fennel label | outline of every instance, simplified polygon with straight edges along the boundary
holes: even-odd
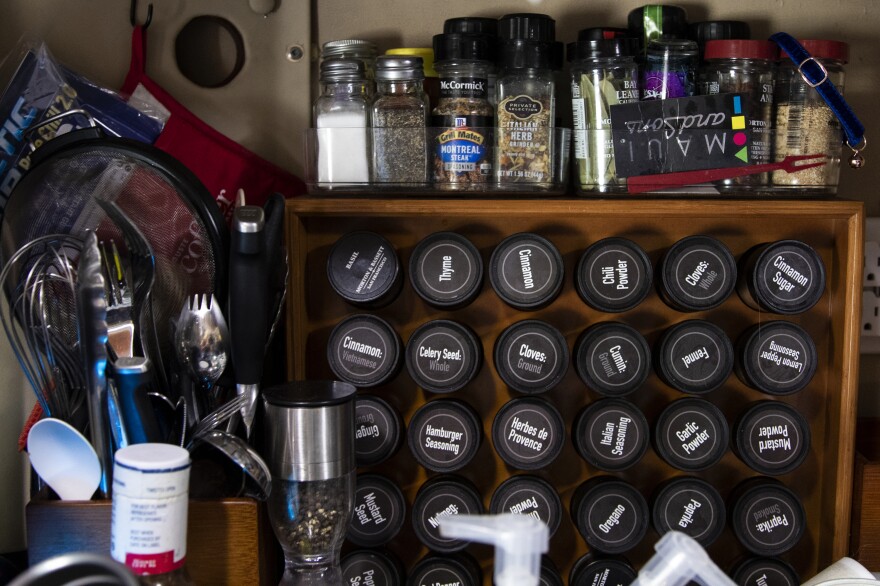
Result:
[[[580,188],[587,191],[613,191],[623,186],[623,180],[618,180],[614,159],[610,106],[638,101],[640,97],[636,65],[627,66],[604,69],[587,68],[579,72],[574,72],[572,82],[572,93],[575,158]]]

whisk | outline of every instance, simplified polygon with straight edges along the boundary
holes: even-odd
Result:
[[[16,357],[44,412],[49,416],[60,418],[81,429],[85,424],[85,410],[81,408],[84,402],[86,385],[84,364],[78,338],[76,310],[76,264],[83,242],[77,237],[64,234],[55,234],[34,239],[17,250],[6,262],[0,275],[0,285],[5,293],[7,304],[0,304],[0,321]]]

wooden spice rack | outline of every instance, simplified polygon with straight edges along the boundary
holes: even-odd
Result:
[[[291,268],[288,286],[288,376],[292,379],[334,378],[326,360],[326,344],[332,327],[345,317],[362,311],[343,302],[330,288],[325,271],[328,250],[340,236],[354,230],[373,230],[394,244],[405,271],[414,245],[433,232],[454,230],[472,240],[487,263],[493,248],[505,237],[524,230],[539,233],[557,245],[565,262],[566,280],[560,297],[547,307],[535,312],[518,311],[502,303],[485,278],[483,291],[471,305],[456,311],[439,311],[421,301],[407,281],[397,301],[373,313],[389,321],[405,342],[416,327],[432,319],[455,319],[471,326],[483,342],[484,363],[475,381],[450,396],[469,402],[483,418],[484,438],[476,458],[459,473],[477,484],[487,507],[495,487],[517,471],[508,468],[495,453],[491,439],[492,420],[499,407],[518,394],[503,385],[491,360],[495,339],[510,323],[529,318],[545,320],[560,329],[571,348],[578,335],[593,322],[618,320],[637,328],[653,346],[665,329],[686,319],[703,318],[718,324],[734,342],[750,324],[781,318],[799,324],[813,337],[819,353],[818,371],[808,387],[795,395],[777,398],[797,408],[811,425],[812,445],[805,463],[780,479],[800,496],[807,514],[807,531],[797,546],[783,556],[805,579],[848,552],[857,389],[863,226],[863,204],[845,201],[662,200],[510,199],[424,199],[320,198],[304,197],[287,203],[287,233]],[[717,309],[687,315],[670,309],[654,291],[635,309],[619,314],[604,314],[585,305],[575,292],[571,273],[586,246],[608,236],[625,236],[642,246],[655,263],[675,241],[692,234],[708,234],[722,240],[738,258],[755,244],[790,238],[806,242],[818,251],[826,267],[827,287],[818,304],[803,315],[781,316],[751,310],[734,294]],[[569,438],[559,459],[536,473],[556,486],[567,513],[571,494],[580,483],[603,472],[591,468],[577,454]],[[402,488],[410,504],[422,482],[434,475],[418,465],[405,445],[388,462],[364,470],[387,475]],[[402,413],[405,423],[424,402],[438,397],[417,387],[404,369],[390,383],[365,391],[385,398]],[[563,413],[568,433],[579,408],[598,398],[570,369],[559,386],[543,396]],[[672,469],[651,449],[636,467],[614,475],[633,483],[649,500],[654,487],[664,479],[686,474]],[[721,388],[705,396],[722,410],[731,424],[750,402],[773,398],[749,388],[732,375]],[[567,514],[551,543],[549,554],[564,575],[587,548]],[[665,386],[653,372],[644,386],[629,397],[652,423],[667,404],[686,395]],[[729,450],[717,466],[696,475],[712,483],[725,498],[738,481],[756,475]],[[707,551],[725,571],[746,553],[727,526],[719,539]],[[425,553],[408,522],[388,547],[410,567]],[[658,536],[652,528],[639,546],[625,556],[638,567],[649,559]],[[483,565],[486,585],[491,583],[492,550],[473,544],[467,548]]]

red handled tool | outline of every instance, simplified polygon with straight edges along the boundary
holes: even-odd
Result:
[[[678,172],[631,177],[627,179],[627,189],[630,194],[635,194],[675,187],[679,187],[743,176],[779,170],[783,170],[790,173],[824,165],[828,162],[825,154],[814,154],[812,155],[788,156],[781,161],[774,163],[759,164],[740,167],[721,168]]]

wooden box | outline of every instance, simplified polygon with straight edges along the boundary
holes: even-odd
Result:
[[[395,246],[405,272],[414,246],[431,233],[453,229],[474,242],[486,264],[493,249],[503,238],[518,232],[535,232],[551,240],[563,255],[567,277],[561,294],[550,306],[535,312],[518,311],[502,303],[485,277],[483,290],[471,305],[456,311],[439,311],[422,302],[407,281],[394,303],[373,313],[387,320],[405,340],[422,323],[443,317],[468,324],[482,340],[484,363],[474,382],[449,396],[469,402],[482,417],[484,438],[475,460],[458,473],[476,483],[486,506],[496,486],[516,472],[497,457],[491,442],[492,420],[499,407],[515,396],[498,377],[491,358],[494,341],[507,326],[522,319],[541,319],[562,331],[570,349],[578,335],[593,322],[617,320],[637,328],[652,346],[666,328],[687,319],[704,318],[720,326],[733,341],[752,323],[782,318],[801,325],[814,339],[818,352],[818,371],[808,387],[795,395],[773,398],[791,404],[808,419],[813,441],[805,463],[780,479],[802,499],[807,515],[807,531],[797,546],[783,556],[805,579],[848,552],[853,471],[862,260],[863,204],[844,201],[596,200],[574,199],[461,199],[304,198],[288,201],[287,226],[291,268],[288,293],[288,375],[293,379],[333,378],[325,355],[330,330],[346,316],[364,312],[347,304],[331,289],[326,276],[327,253],[338,237],[355,230],[371,230],[383,235]],[[826,267],[826,291],[816,306],[801,315],[779,316],[749,309],[735,294],[715,310],[685,314],[669,308],[654,291],[635,309],[619,314],[602,314],[581,302],[570,277],[580,255],[589,245],[605,237],[624,236],[640,244],[655,264],[669,247],[684,236],[706,233],[724,242],[738,259],[753,245],[784,239],[802,240],[817,250]],[[569,441],[552,465],[536,473],[555,486],[566,510],[575,488],[589,477],[603,473],[586,465]],[[402,487],[411,504],[418,487],[433,474],[418,465],[406,446],[384,464],[361,470],[385,474]],[[436,396],[417,387],[405,370],[387,384],[367,391],[387,399],[408,421],[415,410]],[[584,386],[571,367],[558,387],[543,395],[564,415],[567,431],[580,408],[599,397]],[[615,475],[634,484],[647,498],[662,479],[685,474],[670,467],[651,449],[637,466]],[[747,404],[767,397],[731,376],[721,388],[705,396],[722,410],[731,424]],[[551,542],[549,555],[565,576],[576,559],[588,550],[567,514]],[[642,389],[630,396],[652,423],[665,405],[685,395],[665,386],[653,372]],[[713,484],[726,498],[736,482],[756,475],[729,450],[718,465],[697,475]],[[707,551],[725,571],[747,553],[728,528]],[[409,567],[426,552],[408,522],[389,546]],[[652,528],[639,546],[626,555],[637,567],[649,559],[658,536]],[[492,553],[487,547],[473,545],[468,548],[489,571]]]
[[[243,498],[220,500],[191,500],[189,508],[187,544],[187,570],[196,584],[238,586],[244,584],[275,586],[280,578],[278,548],[263,507],[255,500]],[[111,501],[55,501],[34,499],[26,507],[29,564],[33,565],[43,560],[64,553],[82,551],[110,554]]]

